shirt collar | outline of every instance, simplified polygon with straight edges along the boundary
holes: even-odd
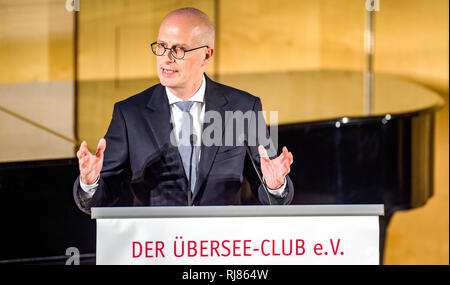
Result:
[[[200,87],[197,91],[192,97],[188,99],[188,101],[192,101],[199,102],[203,103],[205,94],[206,86],[205,76],[203,74],[202,83]],[[165,88],[169,103],[169,105],[172,104],[182,101],[184,101],[183,100],[173,94],[169,89],[170,88],[165,87]]]

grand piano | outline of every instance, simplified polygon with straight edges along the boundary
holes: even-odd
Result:
[[[294,159],[290,175],[295,187],[294,204],[385,204],[385,214],[380,220],[381,262],[383,257],[386,230],[393,214],[397,211],[422,207],[433,194],[433,173],[435,112],[443,105],[442,99],[435,93],[415,83],[393,76],[378,74],[374,77],[373,111],[369,114],[365,113],[362,92],[364,83],[362,72],[323,70],[261,74],[225,75],[214,78],[220,82],[239,88],[261,97],[264,110],[278,110],[278,149],[285,145],[293,153]],[[67,258],[65,252],[68,247],[77,247],[81,255],[81,264],[95,264],[95,223],[86,215],[77,209],[72,197],[72,185],[78,174],[78,164],[75,158],[56,160],[0,163],[0,190],[2,194],[0,208],[3,230],[0,246],[0,263],[64,264]],[[243,199],[249,201],[248,192],[243,191]],[[265,120],[269,122],[269,111]]]
[[[221,78],[221,82],[232,84],[256,94],[261,94],[263,105],[266,110],[279,110],[278,148],[285,146],[293,153],[294,163],[291,168],[290,176],[295,186],[294,204],[385,204],[385,215],[380,218],[380,264],[383,258],[386,230],[393,215],[396,211],[422,207],[433,194],[434,138],[435,111],[443,106],[443,101],[437,94],[413,82],[393,76],[377,74],[374,81],[373,108],[369,116],[365,110],[363,92],[364,76],[362,72],[329,70],[285,73],[266,75],[229,76]]]

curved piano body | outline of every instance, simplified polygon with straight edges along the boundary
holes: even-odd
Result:
[[[395,211],[415,208],[424,205],[433,194],[433,159],[434,113],[429,111],[391,116],[388,121],[385,116],[366,118],[348,118],[318,122],[283,125],[279,127],[279,145],[287,147],[294,155],[295,164],[291,167],[290,177],[296,187],[293,204],[385,204],[385,215],[380,218],[380,264],[383,258],[386,230],[390,220]]]
[[[292,167],[290,176],[296,187],[296,193],[293,204],[362,204],[369,203],[384,204],[386,213],[423,206],[433,193],[433,142],[434,116],[433,112],[424,111],[410,114],[385,116],[364,118],[346,118],[317,122],[283,125],[279,126],[279,146],[286,146],[294,155],[295,163]]]

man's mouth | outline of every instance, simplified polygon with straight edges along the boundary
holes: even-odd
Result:
[[[179,71],[172,69],[170,69],[162,68],[163,73],[168,74],[173,74]]]

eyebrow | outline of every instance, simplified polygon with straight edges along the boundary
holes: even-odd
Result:
[[[175,46],[179,47],[178,46],[186,48],[185,47],[189,45],[178,43],[176,43],[172,45],[172,47]],[[162,40],[157,40],[158,43],[161,43],[168,44],[168,43]]]

